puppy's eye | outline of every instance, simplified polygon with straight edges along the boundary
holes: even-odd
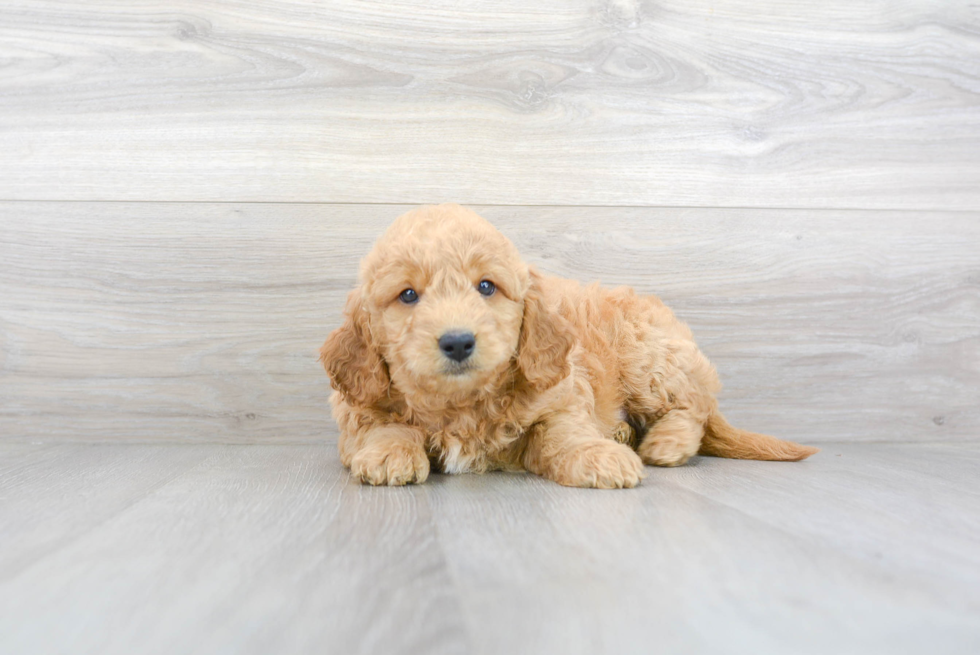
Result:
[[[477,289],[483,296],[491,296],[495,292],[496,288],[493,282],[487,280],[483,280],[477,285]]]
[[[417,302],[419,298],[418,293],[414,289],[408,288],[401,292],[398,298],[402,303],[407,304],[413,304]]]

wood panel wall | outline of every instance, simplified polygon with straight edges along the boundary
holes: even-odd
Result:
[[[161,1],[88,3],[12,0],[0,6],[0,439],[11,440],[311,441],[335,437],[325,404],[329,386],[314,353],[336,323],[359,258],[389,221],[415,203],[453,201],[475,205],[545,271],[659,293],[692,326],[726,383],[721,406],[736,424],[804,441],[976,439],[980,418],[980,12],[973,3],[912,0],[888,3],[672,2],[574,0],[449,2]]]

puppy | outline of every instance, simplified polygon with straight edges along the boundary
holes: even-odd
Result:
[[[403,214],[389,227],[362,262],[358,285],[348,296],[343,325],[327,337],[320,358],[331,381],[333,414],[340,428],[340,460],[360,481],[380,486],[424,482],[433,466],[447,473],[527,470],[569,487],[632,488],[643,478],[643,464],[677,467],[697,453],[732,458],[797,461],[818,450],[731,427],[719,413],[715,396],[720,387],[715,369],[694,343],[691,331],[656,297],[639,295],[629,288],[608,289],[544,275],[524,263],[512,243],[476,213],[456,205],[426,206]]]

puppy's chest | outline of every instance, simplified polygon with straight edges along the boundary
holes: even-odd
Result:
[[[427,437],[426,447],[431,460],[444,472],[454,474],[468,472],[484,472],[490,470],[520,470],[525,430],[517,421],[511,420],[448,420],[426,426]]]

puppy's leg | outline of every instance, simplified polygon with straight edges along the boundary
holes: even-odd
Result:
[[[400,485],[425,482],[431,468],[424,446],[424,433],[417,428],[400,424],[386,424],[363,428],[357,435],[342,435],[341,452],[344,463],[348,465],[353,475],[362,482],[374,485]]]
[[[698,452],[708,417],[716,406],[715,395],[720,386],[715,370],[680,323],[672,326],[674,333],[665,339],[659,329],[647,328],[643,346],[635,356],[630,357],[630,366],[622,372],[628,390],[627,410],[650,428],[636,449],[645,463],[660,466],[680,466]]]
[[[687,410],[675,409],[669,411],[653,424],[639,447],[638,452],[644,463],[660,466],[678,466],[684,464],[697,452],[704,433],[704,425]]]
[[[532,429],[524,456],[525,469],[566,486],[601,488],[625,488],[637,486],[643,475],[642,462],[635,452],[625,445],[603,436],[591,418],[584,413],[561,412],[550,416]]]

